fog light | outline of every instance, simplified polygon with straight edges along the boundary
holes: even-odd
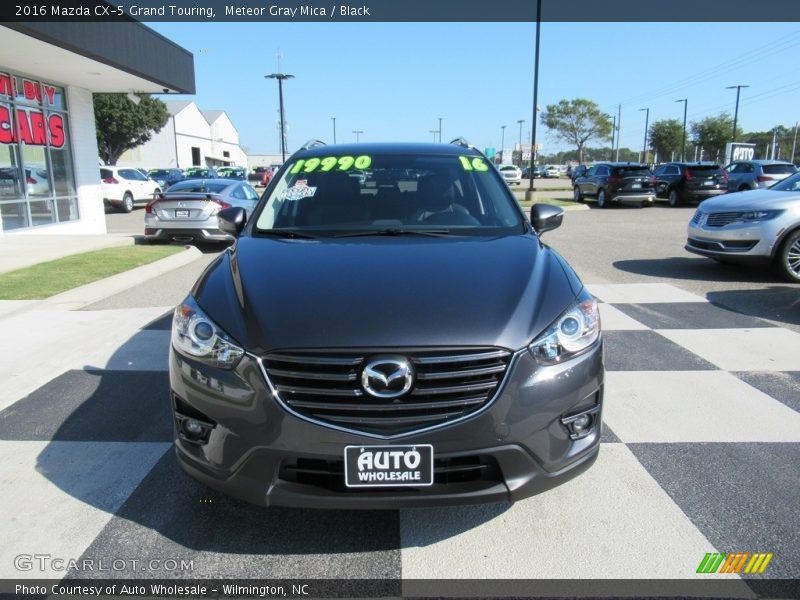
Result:
[[[199,437],[203,432],[203,428],[201,424],[197,421],[193,419],[187,419],[184,423],[184,431],[188,434],[193,437]]]
[[[591,434],[595,427],[597,420],[597,414],[601,408],[596,405],[588,409],[569,416],[562,417],[561,421],[568,431],[571,439],[576,440],[584,438]]]

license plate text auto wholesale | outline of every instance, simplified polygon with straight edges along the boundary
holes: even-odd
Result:
[[[175,217],[178,218],[188,218],[189,216],[189,210],[187,209],[176,209],[175,212]]]
[[[345,446],[345,483],[347,487],[416,487],[433,485],[433,447],[429,445],[416,445],[412,446]]]

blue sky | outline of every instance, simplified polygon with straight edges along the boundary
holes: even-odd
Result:
[[[529,139],[532,114],[534,23],[150,23],[150,27],[194,53],[197,94],[189,97],[203,109],[224,109],[238,128],[242,145],[251,153],[278,153],[278,84],[262,75],[278,71],[278,50],[282,54],[281,69],[296,76],[284,85],[289,152],[312,137],[332,142],[332,117],[336,117],[337,141],[355,141],[354,130],[363,130],[361,141],[432,141],[441,116],[444,142],[461,135],[480,148],[501,146],[501,125],[505,125],[506,148],[519,141],[519,119],[524,119],[522,137]],[[587,97],[611,114],[622,102],[621,145],[639,149],[643,143],[645,114],[637,109],[650,107],[650,122],[664,118],[682,118],[683,105],[674,101],[688,97],[689,121],[734,109],[735,91],[725,89],[727,85],[750,84],[741,94],[739,124],[747,131],[768,129],[777,124],[792,126],[800,119],[800,23],[543,23],[540,55],[539,106],[563,99]],[[536,139],[549,152],[566,147],[539,124]]]

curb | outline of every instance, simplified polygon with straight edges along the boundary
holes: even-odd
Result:
[[[143,282],[188,264],[200,257],[203,253],[194,246],[186,246],[184,251],[106,278],[83,285],[39,301],[32,301],[21,306],[16,310],[5,312],[0,318],[9,317],[24,311],[36,308],[43,308],[65,310],[78,310],[84,307],[131,288]]]
[[[61,293],[41,301],[39,306],[64,310],[76,310],[131,288],[143,282],[190,263],[203,254],[195,246],[186,246],[184,251],[145,265]]]

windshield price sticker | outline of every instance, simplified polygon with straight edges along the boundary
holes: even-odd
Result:
[[[308,197],[312,197],[315,195],[317,188],[312,186],[308,186],[306,180],[298,180],[295,185],[282,191],[280,195],[280,199],[290,201],[296,201]]]
[[[489,168],[484,159],[477,157],[471,159],[465,156],[458,156],[459,159],[464,170],[468,171],[472,171],[487,172]]]
[[[371,157],[366,155],[362,155],[357,157],[349,156],[344,156],[336,157],[332,156],[322,158],[314,157],[307,159],[299,159],[290,170],[290,174],[296,174],[301,172],[310,173],[318,170],[322,172],[328,172],[335,168],[340,171],[346,171],[354,167],[361,170],[369,168],[372,161]]]

